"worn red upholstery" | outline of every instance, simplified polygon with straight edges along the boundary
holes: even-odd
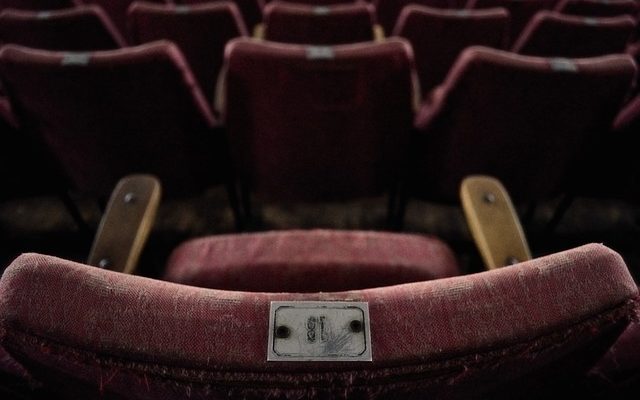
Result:
[[[75,0],[82,4],[95,4],[104,9],[120,32],[124,35],[127,31],[127,17],[126,13],[128,8],[134,0]],[[145,1],[163,4],[170,2],[167,0],[145,0]]]
[[[363,3],[323,6],[292,4],[275,2],[267,5],[264,9],[264,39],[273,41],[289,43],[330,45],[343,44],[370,41],[374,39],[373,27],[375,23],[375,9],[372,5]]]
[[[164,280],[204,287],[231,290],[278,292],[276,291],[299,292],[338,291],[384,286],[442,278],[459,274],[455,256],[444,243],[434,238],[415,235],[374,232],[314,230],[310,231],[280,231],[235,235],[220,235],[192,240],[184,243],[174,250],[167,264]]]
[[[157,175],[169,195],[196,193],[228,179],[228,162],[222,134],[182,55],[175,45],[166,41],[118,50],[89,53],[65,53],[30,49],[18,46],[5,46],[0,52],[0,77],[4,82],[17,114],[25,129],[43,138],[60,161],[77,189],[84,193],[99,196],[108,196],[117,181],[127,174],[145,172]]]
[[[439,201],[458,202],[458,187],[464,177],[473,174],[485,174],[497,177],[509,190],[515,201],[539,201],[560,194],[569,188],[569,183],[582,167],[580,163],[586,152],[590,151],[596,139],[607,131],[629,90],[637,68],[629,55],[616,55],[582,59],[560,59],[523,56],[489,48],[473,47],[463,52],[442,86],[436,88],[417,116],[416,126],[420,132],[414,145],[416,164],[412,167],[411,188],[415,196]]]
[[[466,8],[476,9],[502,7],[508,9],[510,16],[509,33],[508,35],[510,43],[513,43],[519,36],[532,17],[538,12],[542,10],[551,10],[556,6],[559,0],[467,0]]]
[[[375,0],[372,2],[376,7],[376,9],[379,23],[383,28],[387,36],[391,33],[403,8],[409,5],[420,5],[435,8],[455,8],[459,9],[464,7],[466,0]]]
[[[442,82],[462,50],[472,45],[481,45],[489,47],[504,48],[507,43],[507,31],[509,20],[509,13],[503,8],[476,10],[446,10],[414,5],[409,5],[402,10],[392,35],[406,38],[412,45],[415,54],[416,64],[422,92],[426,93]]]
[[[574,396],[590,389],[581,385],[583,377],[636,315],[638,290],[620,256],[602,245],[589,245],[498,270],[466,276],[344,292],[289,293],[246,292],[198,288],[107,271],[48,256],[27,253],[14,261],[0,280],[0,339],[5,351],[25,368],[35,385],[68,398],[176,399],[181,398],[249,399],[338,398],[398,399],[439,398],[537,398],[570,388]],[[266,362],[270,302],[276,300],[337,300],[369,302],[373,362]]]
[[[636,26],[635,20],[629,16],[623,16],[607,18],[599,18],[571,16],[549,11],[541,11],[533,17],[513,46],[512,51],[522,54],[550,57],[590,57],[624,52]]]
[[[262,9],[264,5],[264,0],[233,0],[240,11],[247,28],[252,32],[256,24],[260,23],[262,20]],[[211,3],[211,0],[174,0],[174,4],[193,5],[204,3]]]
[[[55,11],[33,11],[5,10],[0,13],[0,43],[8,43],[49,50],[80,51],[111,50],[127,45],[124,39],[101,8],[96,6],[79,6],[75,8]]]
[[[328,201],[382,195],[393,185],[405,156],[412,118],[413,72],[413,57],[409,43],[399,39],[378,43],[366,43],[328,47],[294,45],[235,38],[228,46],[226,52],[226,99],[225,122],[239,177],[253,192],[264,199],[289,202],[302,201]]]
[[[9,8],[13,9],[30,10],[40,11],[69,8],[74,6],[77,4],[77,0],[0,0],[0,10],[8,9]]]
[[[562,13],[576,15],[598,17],[608,17],[626,15],[636,17],[640,9],[640,7],[636,1],[632,0],[561,0],[557,5],[555,10]]]
[[[187,60],[205,95],[211,104],[214,96],[217,79],[223,63],[224,53],[224,48],[228,41],[236,37],[249,35],[238,9],[235,4],[231,2],[222,1],[213,3],[175,6],[141,2],[134,2],[128,11],[130,37],[134,43],[141,43],[164,39],[170,40],[177,44]]]

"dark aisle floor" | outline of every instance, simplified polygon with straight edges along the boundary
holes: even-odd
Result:
[[[535,257],[590,242],[601,242],[621,253],[638,282],[640,274],[640,207],[620,201],[585,199],[577,199],[553,234],[543,234],[545,222],[550,218],[555,202],[539,206],[533,220],[524,227]],[[83,261],[88,255],[92,236],[81,234],[59,200],[51,196],[0,203],[0,265],[3,269],[14,257],[23,252],[39,252],[79,261]],[[213,189],[203,196],[179,201],[163,201],[151,236],[142,257],[140,273],[149,276],[158,276],[169,253],[178,243],[193,237],[233,232],[233,221],[224,190]],[[287,206],[271,204],[257,205],[257,209],[263,224],[262,230],[275,229],[305,229],[320,228],[384,230],[386,202],[382,197],[349,203]],[[482,267],[471,239],[460,207],[413,201],[409,204],[404,231],[438,236],[449,244],[455,251],[465,272],[473,272]],[[88,199],[76,199],[86,219],[93,228],[97,227],[101,215],[98,206]]]

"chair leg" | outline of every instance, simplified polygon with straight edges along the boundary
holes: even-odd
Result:
[[[545,233],[549,234],[553,233],[572,204],[575,198],[573,194],[568,193],[563,196],[555,210],[550,220],[546,225],[545,229]]]

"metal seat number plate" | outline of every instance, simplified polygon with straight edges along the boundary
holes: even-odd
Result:
[[[270,307],[269,333],[267,361],[372,361],[372,354],[368,302],[341,302],[273,301]]]

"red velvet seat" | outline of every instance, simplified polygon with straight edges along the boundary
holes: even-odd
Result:
[[[597,367],[610,376],[606,362],[598,362],[638,312],[638,289],[620,256],[602,245],[588,245],[509,267],[467,276],[341,292],[292,293],[283,288],[274,293],[205,289],[112,272],[48,256],[29,254],[19,257],[5,272],[0,283],[0,305],[1,345],[14,362],[3,363],[4,368],[40,387],[40,392],[61,395],[66,398],[92,398],[96,397],[137,399],[218,398],[242,399],[275,398],[370,398],[535,398],[568,392],[586,399],[594,387],[584,384],[589,370]],[[368,303],[372,362],[288,362],[266,361],[271,301],[355,301]],[[251,268],[244,270],[245,279],[257,279]],[[626,351],[637,353],[638,345],[632,341]]]
[[[82,4],[94,4],[103,8],[106,13],[120,32],[125,35],[127,31],[127,15],[126,15],[128,7],[135,1],[133,0],[75,0]],[[168,0],[145,0],[145,1],[162,4],[165,4],[169,2]]]
[[[249,32],[253,32],[254,26],[262,21],[262,9],[264,5],[264,0],[233,0],[240,11],[243,19]],[[211,0],[174,0],[174,3],[180,5],[195,5],[205,3],[211,3]]]
[[[410,170],[410,192],[417,197],[435,201],[458,202],[458,188],[463,177],[474,174],[486,174],[496,177],[503,182],[517,202],[546,200],[570,189],[572,181],[583,167],[584,158],[592,149],[598,138],[605,133],[625,99],[636,73],[636,66],[629,55],[615,55],[584,59],[546,58],[523,56],[488,48],[472,47],[463,52],[442,86],[435,89],[418,114],[415,123],[418,130],[413,155],[415,163]]]
[[[557,5],[555,10],[562,13],[574,15],[597,17],[610,17],[624,15],[628,15],[633,17],[637,17],[640,7],[636,1],[632,0],[561,0]]]
[[[409,43],[399,39],[376,43],[365,43],[330,47],[293,45],[237,38],[228,45],[226,53],[225,107],[223,113],[238,177],[250,191],[267,201],[296,202],[334,201],[384,195],[394,186],[404,159],[413,116],[413,58]]]
[[[608,18],[599,18],[570,16],[548,11],[541,11],[533,17],[528,25],[514,44],[512,51],[522,54],[549,57],[590,57],[624,52],[636,26],[635,20],[629,16],[623,16]]]
[[[11,8],[12,9],[29,10],[42,11],[60,9],[69,8],[77,5],[77,0],[0,0],[0,10]]]
[[[116,49],[127,45],[124,39],[101,8],[96,6],[79,6],[75,8],[56,11],[33,11],[5,10],[0,13],[0,42],[15,44],[36,48],[51,50],[78,51],[91,51]]]
[[[28,49],[20,46],[4,46],[0,52],[0,74],[24,129],[43,139],[63,166],[75,189],[89,195],[106,197],[120,178],[131,173],[153,173],[161,179],[169,196],[200,193],[209,187],[229,181],[229,163],[223,134],[178,48],[170,42],[157,42],[118,50],[89,53],[70,53]]]
[[[219,2],[186,6],[163,5],[143,2],[134,2],[128,11],[130,34],[132,41],[137,44],[163,39],[171,40],[179,47],[187,60],[205,95],[211,104],[214,96],[217,79],[223,63],[224,48],[228,41],[239,36],[248,36],[248,32],[245,26],[239,11],[235,4],[231,2]]]
[[[466,0],[374,0],[373,3],[375,5],[379,23],[383,27],[384,31],[387,36],[392,32],[397,23],[398,18],[403,8],[410,5],[420,5],[435,8],[445,8],[459,9],[463,8]]]
[[[467,0],[466,8],[476,9],[502,7],[508,9],[510,16],[510,21],[508,39],[509,37],[509,43],[513,43],[519,36],[532,17],[538,12],[544,10],[551,10],[556,6],[559,0]]]
[[[505,9],[501,8],[477,10],[450,10],[438,9],[415,5],[409,5],[402,10],[392,35],[406,38],[412,45],[416,60],[416,64],[422,92],[426,93],[442,82],[461,51],[472,45],[481,45],[489,47],[504,48],[507,43],[507,31],[509,20],[509,14]]]
[[[431,237],[383,232],[314,230],[310,231],[280,231],[234,235],[220,235],[191,240],[182,244],[173,251],[167,263],[164,280],[215,289],[275,292],[279,291],[298,292],[337,291],[360,289],[443,278],[460,274],[455,256],[443,242]]]
[[[371,4],[359,3],[341,5],[321,6],[281,3],[275,2],[264,7],[264,39],[277,42],[307,44],[330,45],[343,44],[370,41],[374,40],[375,9]]]

